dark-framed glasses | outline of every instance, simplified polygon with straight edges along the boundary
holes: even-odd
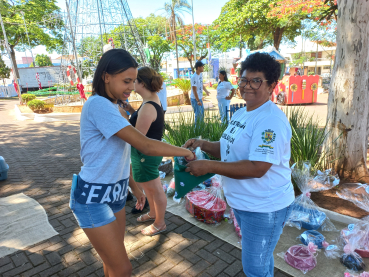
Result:
[[[263,82],[267,81],[269,80],[264,80],[257,78],[255,78],[250,80],[244,79],[240,79],[238,83],[238,86],[241,88],[246,87],[249,82],[251,88],[255,90],[259,89],[261,86]]]

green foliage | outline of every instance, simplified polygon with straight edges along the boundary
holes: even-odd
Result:
[[[43,0],[21,1],[9,1],[1,0],[0,10],[3,20],[9,43],[13,62],[16,66],[15,57],[15,48],[21,48],[24,46],[28,46],[28,38],[30,42],[30,47],[35,47],[39,45],[45,45],[48,52],[49,51],[56,50],[63,45],[64,23],[56,0]],[[24,16],[28,32],[28,37],[27,36],[21,12],[24,12]],[[3,40],[3,33],[0,31],[0,40]],[[16,74],[19,71],[16,69]]]
[[[29,101],[27,104],[28,107],[33,110],[39,110],[44,108],[45,104],[45,102],[41,100],[34,99],[34,100]]]
[[[214,83],[212,86],[212,88],[217,89],[218,85],[218,83]]]
[[[21,97],[23,102],[27,102],[26,103],[35,99],[36,97],[36,95],[32,94],[22,94]]]
[[[169,42],[164,38],[156,34],[148,37],[147,42],[148,40],[148,45],[151,53],[150,62],[151,67],[157,71],[160,71],[161,67],[161,62],[165,53],[170,51],[171,49]]]
[[[185,113],[181,112],[174,114],[173,118],[167,121],[166,131],[164,135],[164,139],[169,143],[176,146],[182,146],[188,139],[192,138],[201,137],[202,139],[206,139],[210,141],[219,141],[223,133],[227,127],[227,124],[222,123],[219,116],[218,112],[206,109],[204,113],[204,121],[199,120],[196,124],[194,117],[194,113]]]
[[[269,41],[273,41],[274,47],[278,50],[282,39],[293,42],[295,37],[299,35],[299,31],[301,27],[301,21],[298,17],[287,20],[283,18],[273,17],[267,17],[272,7],[278,0],[229,0],[223,7],[220,15],[213,25],[217,28],[217,32],[218,38],[217,43],[217,47],[224,51],[234,47],[239,47],[241,42],[242,48],[245,47],[244,43],[253,38],[255,41],[252,43],[264,46],[264,42]]]
[[[36,65],[40,67],[43,66],[51,66],[53,65],[51,61],[50,57],[45,54],[37,54],[35,58]]]
[[[305,53],[302,52],[298,53],[292,54],[292,60],[290,64],[291,67],[298,66],[302,66],[304,62],[314,61],[315,59],[316,58],[311,58],[311,53]]]
[[[0,57],[0,78],[4,80],[5,79],[9,78],[10,76],[11,69],[8,67],[6,65],[2,58],[1,54]]]
[[[310,161],[311,165],[314,170],[323,170],[329,167],[329,165],[333,163],[334,151],[329,145],[323,151],[323,144],[329,133],[326,125],[322,126],[319,123],[318,119],[314,116],[309,116],[303,107],[289,107],[284,110],[290,123],[292,131],[291,148],[291,158],[290,163],[291,165],[299,161]]]
[[[168,82],[170,79],[168,74],[164,72],[160,72],[160,73],[163,78],[164,82]]]
[[[313,75],[315,75],[315,72],[308,72],[308,76]]]
[[[176,86],[184,93],[189,93],[187,92],[191,91],[191,81],[188,79],[175,79],[173,83]]]

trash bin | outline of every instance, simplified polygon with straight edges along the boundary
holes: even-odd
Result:
[[[0,158],[0,181],[2,180],[6,180],[8,176],[8,172],[9,168],[8,164],[6,163],[4,158],[1,155]]]

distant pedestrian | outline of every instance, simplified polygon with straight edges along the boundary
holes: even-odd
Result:
[[[167,110],[167,91],[166,84],[163,82],[162,88],[157,94],[160,100],[164,113],[164,115]]]
[[[193,108],[195,115],[195,123],[199,120],[203,120],[204,111],[203,100],[202,101],[203,95],[203,91],[204,89],[208,97],[210,93],[203,84],[203,78],[202,73],[204,70],[204,64],[200,61],[196,61],[195,66],[196,72],[192,75],[191,80],[191,104]]]
[[[221,118],[222,122],[224,123],[228,121],[228,112],[227,112],[230,108],[230,102],[235,93],[235,90],[233,86],[228,80],[226,71],[220,71],[219,74],[219,80],[220,80],[217,87],[217,98],[219,111]]]

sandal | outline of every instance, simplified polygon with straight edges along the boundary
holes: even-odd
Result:
[[[137,222],[144,223],[142,222],[152,221],[156,219],[154,218],[153,218],[149,215],[149,211],[148,213],[144,214],[137,218]],[[148,217],[148,219],[144,220],[143,218],[146,214]]]
[[[164,225],[161,229],[157,228],[154,224],[152,224],[147,227],[141,230],[141,233],[146,236],[153,236],[161,233],[166,231],[166,225]],[[151,225],[155,230],[156,231],[149,230],[147,229],[151,228]]]

